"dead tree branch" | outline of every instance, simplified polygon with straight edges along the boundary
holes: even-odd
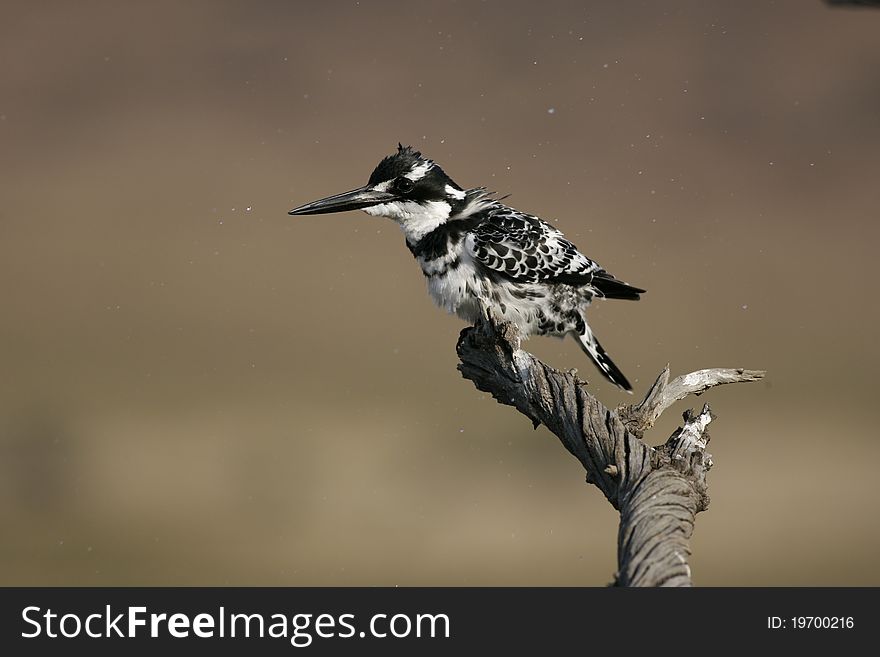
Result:
[[[587,482],[596,485],[621,515],[618,537],[618,567],[613,584],[621,586],[691,586],[688,560],[695,515],[708,507],[706,475],[713,463],[706,449],[709,438],[707,427],[714,417],[706,404],[698,415],[687,410],[683,425],[662,445],[650,447],[641,438],[667,407],[690,394],[698,395],[716,385],[760,380],[765,372],[739,369],[708,369],[681,376],[670,382],[668,365],[640,403],[611,411],[581,387],[585,384],[572,372],[564,373],[548,366],[520,348],[520,337],[514,325],[489,319],[462,331],[457,347],[460,372],[480,390],[491,393],[500,403],[513,406],[537,425],[544,424],[585,467]]]

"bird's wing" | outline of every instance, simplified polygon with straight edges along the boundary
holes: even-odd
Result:
[[[473,258],[491,271],[516,282],[533,282],[566,283],[574,285],[588,285],[597,273],[604,272],[599,265],[579,252],[575,246],[565,238],[561,232],[537,218],[505,207],[491,211],[487,219],[473,229],[466,244]]]

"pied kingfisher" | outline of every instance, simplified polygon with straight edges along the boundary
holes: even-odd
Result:
[[[629,392],[632,387],[595,338],[586,321],[585,312],[593,297],[638,300],[645,290],[623,283],[584,255],[555,228],[536,217],[504,205],[483,188],[462,189],[440,167],[409,146],[398,145],[398,152],[383,159],[376,167],[365,186],[291,209],[290,215],[309,215],[361,209],[370,214],[391,218],[403,228],[407,246],[423,270],[431,297],[439,306],[472,324],[490,309],[493,315],[514,323],[525,336],[537,334],[561,337],[571,333],[608,381]]]

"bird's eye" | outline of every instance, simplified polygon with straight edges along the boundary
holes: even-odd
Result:
[[[414,185],[413,181],[408,178],[402,176],[396,179],[394,187],[397,191],[405,193],[410,191],[413,189]]]

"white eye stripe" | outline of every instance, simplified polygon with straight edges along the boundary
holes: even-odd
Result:
[[[403,176],[415,182],[423,178],[434,165],[434,163],[429,160],[425,160],[418,163],[407,173]]]
[[[373,190],[383,192],[387,192],[390,188],[393,181],[385,181],[373,186]]]

